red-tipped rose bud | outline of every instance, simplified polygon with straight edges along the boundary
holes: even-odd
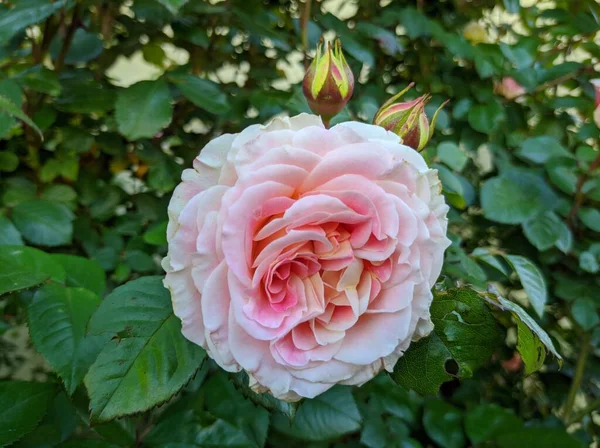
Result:
[[[316,55],[306,73],[303,82],[303,92],[312,111],[321,116],[326,123],[333,117],[341,111],[352,96],[354,85],[354,76],[343,54],[340,40],[336,39],[333,48],[330,42],[325,50],[322,38],[317,49]]]
[[[437,110],[434,115],[430,124],[429,120],[424,110],[426,105],[432,97],[428,94],[407,102],[395,102],[415,84],[411,83],[408,87],[391,98],[379,109],[374,118],[373,123],[395,133],[401,137],[404,144],[413,148],[420,152],[423,149],[432,136],[435,128],[435,123],[440,110],[446,105],[448,101],[444,102]]]

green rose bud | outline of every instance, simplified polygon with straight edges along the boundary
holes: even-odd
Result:
[[[407,102],[395,102],[411,88],[415,85],[412,82],[408,87],[389,99],[379,110],[374,118],[373,123],[395,133],[401,137],[404,144],[420,151],[424,148],[432,136],[435,128],[435,123],[439,112],[449,101],[444,102],[437,110],[434,115],[430,124],[429,120],[424,110],[426,105],[431,100],[431,95],[427,94]]]
[[[303,82],[303,92],[312,111],[316,114],[321,115],[326,124],[342,110],[351,97],[354,89],[354,76],[343,54],[340,40],[336,39],[333,47],[329,42],[325,50],[322,38],[317,49],[316,55],[306,73]]]

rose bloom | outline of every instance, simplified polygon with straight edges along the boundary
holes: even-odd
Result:
[[[526,90],[516,81],[511,77],[504,77],[501,82],[496,84],[496,92],[504,97],[509,100],[512,100],[526,93]]]
[[[165,286],[170,290],[175,314],[181,319],[183,336],[202,347],[225,371],[247,370],[253,390],[291,401],[320,394],[336,384],[361,385],[385,368],[390,371],[412,342],[428,334],[433,327],[430,317],[431,289],[440,273],[444,252],[450,242],[446,237],[448,208],[443,198],[437,172],[428,168],[420,154],[401,143],[398,136],[377,126],[348,121],[327,130],[317,116],[302,114],[292,118],[276,119],[266,126],[254,125],[235,135],[225,134],[210,142],[193,162],[193,169],[186,169],[169,205],[168,254],[162,263],[166,273]]]

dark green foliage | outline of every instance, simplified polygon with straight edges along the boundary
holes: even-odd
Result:
[[[217,3],[200,0],[11,0],[0,2],[0,423],[0,446],[31,447],[342,447],[579,447],[598,442],[600,314],[600,130],[593,120],[595,105],[592,79],[598,78],[600,7],[595,0],[541,2],[512,0],[384,1],[312,2],[307,24],[300,20],[308,1],[232,0]],[[421,154],[438,171],[449,206],[449,236],[451,240],[431,311],[435,328],[431,335],[413,343],[390,374],[384,372],[361,387],[337,386],[313,399],[290,404],[250,390],[246,373],[226,374],[183,336],[162,283],[160,260],[166,253],[167,204],[182,172],[211,138],[269,120],[274,115],[309,111],[299,85],[306,54],[328,30],[339,36],[357,80],[353,99],[332,123],[350,120],[370,122],[381,103],[414,81],[407,100],[430,92],[429,117],[446,98],[451,102],[440,113],[433,138]],[[502,94],[501,82],[510,76],[523,87],[513,95]],[[31,350],[39,352],[48,363],[31,371]],[[12,341],[27,328],[29,341]]]

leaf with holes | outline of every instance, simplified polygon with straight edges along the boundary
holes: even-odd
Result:
[[[396,365],[392,375],[395,381],[406,389],[411,389],[421,394],[436,394],[441,384],[456,378],[469,378],[479,368],[489,361],[497,347],[502,343],[503,334],[487,305],[485,299],[477,292],[468,287],[463,287],[442,292],[436,292],[430,310],[435,329],[429,336],[412,344]]]
[[[546,356],[546,352],[552,353],[561,364],[562,358],[554,346],[549,336],[529,314],[518,305],[494,292],[495,293],[486,293],[485,296],[489,304],[504,311],[510,312],[517,325],[517,349],[521,355],[525,366],[525,373],[528,375],[540,369],[544,363]]]
[[[107,340],[105,335],[85,335],[85,330],[88,320],[100,303],[100,299],[94,292],[81,288],[70,288],[57,284],[48,284],[37,291],[28,309],[28,324],[31,337],[36,348],[47,360],[63,381],[66,389],[70,395],[74,392]]]
[[[88,327],[88,335],[105,335],[116,336],[103,349],[85,377],[84,381],[90,396],[90,408],[93,421],[104,421],[150,409],[168,400],[184,386],[201,365],[206,353],[198,346],[186,340],[181,333],[181,323],[173,313],[169,292],[162,286],[162,277],[145,277],[130,282],[116,289],[106,297],[90,320]]]

